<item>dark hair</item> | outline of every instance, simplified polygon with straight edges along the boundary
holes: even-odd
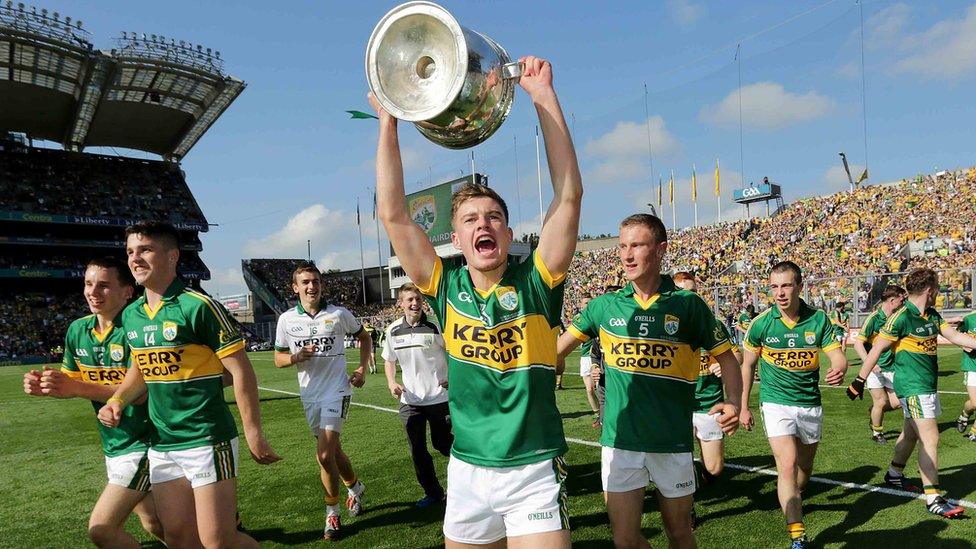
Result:
[[[884,290],[881,296],[881,301],[885,301],[891,298],[896,297],[901,297],[906,294],[906,290],[900,286],[894,285],[888,285]]]
[[[695,281],[695,277],[691,272],[687,271],[677,271],[672,276],[673,281],[677,283],[682,281],[689,280],[693,282]]]
[[[86,270],[91,267],[97,267],[116,271],[119,283],[125,286],[135,287],[135,281],[128,266],[121,260],[117,258],[108,256],[93,258],[86,263]]]
[[[509,211],[505,202],[498,193],[486,185],[478,183],[469,183],[464,184],[452,195],[451,216],[452,223],[458,210],[463,203],[471,199],[484,197],[489,198],[497,202],[501,208],[507,225],[509,221]]]
[[[650,230],[657,244],[662,243],[667,241],[667,231],[665,225],[657,216],[645,213],[633,214],[625,218],[620,224],[620,229],[635,225],[640,225],[644,226]]]
[[[152,239],[161,243],[168,249],[179,248],[180,238],[178,231],[174,226],[166,222],[154,221],[141,221],[126,228],[125,233],[126,239],[133,234],[137,234]]]
[[[802,273],[800,267],[792,261],[787,260],[774,264],[770,271],[770,275],[777,273],[789,272],[793,273],[794,278],[794,282],[798,285],[802,283]]]
[[[938,275],[934,270],[927,268],[921,268],[910,272],[906,277],[905,286],[909,295],[917,295],[932,287],[938,287]]]
[[[302,263],[293,271],[292,278],[292,282],[295,283],[298,275],[305,272],[312,273],[316,274],[321,280],[322,276],[321,273],[314,264],[310,263]]]

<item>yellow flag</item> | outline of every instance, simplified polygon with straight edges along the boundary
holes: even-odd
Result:
[[[691,182],[691,198],[693,202],[697,202],[697,186],[696,169],[693,163],[693,172]]]
[[[714,190],[715,196],[720,196],[720,178],[719,163],[717,158],[714,176]]]
[[[671,176],[669,180],[669,204],[673,204],[674,202],[674,179],[673,172],[672,170]]]

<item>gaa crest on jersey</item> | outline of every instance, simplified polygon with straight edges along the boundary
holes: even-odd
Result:
[[[816,342],[816,336],[815,332],[812,332],[808,331],[804,333],[804,339],[807,344],[812,345]]]
[[[121,362],[124,357],[124,350],[123,346],[118,344],[110,343],[109,348],[109,356],[112,362]]]
[[[410,217],[416,223],[426,232],[433,227],[437,217],[436,203],[433,195],[424,195],[411,200],[409,205]]]
[[[666,333],[673,336],[678,332],[680,325],[680,320],[677,316],[666,314],[665,319],[664,325]]]
[[[500,305],[505,309],[509,311],[513,311],[518,307],[519,301],[518,295],[513,287],[500,287],[495,290],[496,297]]]
[[[162,334],[164,339],[167,341],[173,341],[177,336],[177,323],[169,321],[164,321],[163,324]]]

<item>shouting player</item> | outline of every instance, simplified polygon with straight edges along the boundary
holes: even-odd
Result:
[[[91,400],[96,413],[124,379],[129,363],[129,352],[119,314],[132,297],[135,284],[129,269],[121,261],[111,258],[100,258],[88,262],[84,275],[84,296],[92,313],[71,323],[65,336],[64,355],[61,371],[51,370],[27,372],[24,377],[24,391],[31,395],[61,398],[83,398]],[[157,518],[152,497],[148,497],[150,484],[147,452],[152,428],[144,398],[125,410],[115,430],[99,424],[108,481],[91,513],[88,532],[91,540],[98,547],[139,548],[140,544],[122,528],[127,518],[134,510],[146,531],[163,540],[163,529]]]
[[[302,403],[308,424],[316,441],[316,454],[325,495],[326,512],[325,539],[334,541],[340,537],[341,522],[339,511],[340,490],[339,483],[340,477],[348,491],[346,506],[350,516],[357,516],[362,510],[363,483],[358,481],[349,459],[341,447],[340,434],[351,400],[351,386],[360,387],[364,386],[366,369],[373,359],[371,336],[346,308],[328,303],[322,304],[322,287],[321,274],[313,264],[298,266],[292,275],[292,287],[300,303],[280,315],[277,323],[274,361],[278,369],[296,365]],[[347,374],[344,341],[347,334],[357,337],[360,345],[360,365],[352,374]]]
[[[940,334],[951,343],[965,347],[976,348],[976,337],[961,333],[944,321],[933,307],[939,291],[938,274],[931,269],[923,268],[909,272],[904,283],[909,296],[902,309],[895,313],[882,328],[868,357],[847,392],[851,399],[862,398],[867,376],[873,369],[884,352],[890,349],[894,351],[894,388],[902,406],[905,419],[903,429],[895,445],[893,458],[884,479],[887,484],[898,488],[912,489],[906,482],[903,471],[917,443],[921,442],[918,459],[928,512],[948,518],[962,517],[965,509],[942,498],[938,485],[938,453],[939,433],[938,418],[941,413],[941,405],[937,389],[938,371],[938,338]]]
[[[782,261],[773,266],[769,275],[769,287],[774,305],[756,317],[751,324],[745,337],[742,370],[743,386],[741,423],[749,431],[755,423],[748,407],[755,365],[759,361],[761,382],[759,395],[764,426],[777,467],[777,489],[779,502],[786,519],[792,549],[801,549],[808,545],[802,510],[801,493],[810,478],[818,445],[822,435],[823,417],[819,384],[819,354],[823,350],[831,364],[824,379],[830,385],[841,385],[848,366],[846,358],[834,336],[833,326],[824,311],[810,307],[800,297],[803,285],[801,269],[792,261]]]
[[[469,184],[456,191],[452,200],[452,244],[462,252],[466,264],[440,260],[423,230],[411,218],[406,207],[396,120],[369,97],[380,118],[377,163],[378,213],[406,274],[427,297],[441,324],[447,350],[450,382],[449,406],[455,439],[448,467],[448,489],[444,531],[448,549],[470,545],[502,547],[516,548],[570,547],[562,455],[567,451],[560,414],[555,402],[556,348],[565,278],[575,250],[582,196],[581,178],[572,139],[552,83],[552,66],[542,58],[526,57],[520,83],[535,105],[544,136],[554,194],[532,257],[520,263],[509,258],[508,252],[513,236],[507,206],[500,196],[488,186]]]
[[[146,222],[126,228],[126,250],[129,267],[136,281],[146,289],[144,295],[122,310],[122,323],[135,367],[129,369],[123,382],[99,412],[99,421],[111,427],[117,426],[126,408],[147,393],[149,416],[155,428],[148,454],[153,496],[164,531],[166,544],[171,547],[193,546],[202,542],[204,546],[259,547],[256,541],[236,529],[238,430],[224,397],[223,375],[225,368],[233,377],[233,388],[250,452],[257,463],[268,464],[280,460],[263,435],[255,374],[244,349],[244,340],[219,303],[187,286],[176,276],[179,257],[179,235],[173,226],[164,223]]]
[[[877,365],[867,377],[866,388],[870,390],[873,402],[870,412],[870,423],[872,431],[872,439],[879,444],[887,444],[884,434],[883,419],[885,412],[900,408],[899,400],[894,391],[894,355],[890,349],[880,355]],[[889,285],[882,293],[881,302],[876,310],[869,315],[861,327],[854,343],[854,349],[864,363],[876,340],[881,329],[892,314],[902,306],[906,298],[906,291],[899,286]]]
[[[650,547],[640,530],[646,486],[654,480],[665,531],[673,548],[696,547],[692,524],[693,494],[696,488],[693,458],[693,415],[698,406],[694,398],[702,349],[714,356],[721,366],[729,400],[716,403],[708,411],[726,433],[732,434],[738,426],[738,397],[741,391],[740,371],[725,331],[720,328],[713,313],[698,295],[678,288],[670,276],[660,274],[660,268],[667,249],[667,231],[659,218],[650,214],[634,214],[621,221],[618,252],[628,284],[621,290],[594,298],[559,339],[558,350],[561,361],[582,342],[598,336],[604,353],[605,377],[605,407],[601,441],[601,476],[615,545],[619,547]]]

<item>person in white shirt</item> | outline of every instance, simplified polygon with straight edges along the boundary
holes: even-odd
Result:
[[[299,304],[285,312],[278,319],[275,344],[275,364],[279,369],[296,365],[300,389],[300,395],[308,424],[317,440],[316,453],[325,494],[327,511],[324,539],[338,540],[341,525],[339,515],[339,479],[348,489],[346,506],[350,516],[356,516],[362,512],[364,484],[358,480],[348,457],[342,450],[340,439],[341,428],[346,418],[351,398],[352,387],[362,387],[365,382],[365,372],[373,360],[371,338],[351,312],[343,307],[321,302],[322,287],[321,274],[313,264],[298,266],[293,275],[293,289],[299,298]],[[350,334],[357,338],[361,349],[359,367],[351,373],[347,374],[344,340]]]
[[[432,457],[427,448],[426,425],[430,423],[431,441],[436,451],[448,457],[453,443],[448,405],[447,380],[448,370],[443,337],[436,323],[429,320],[423,310],[423,295],[413,283],[407,283],[398,290],[398,305],[405,315],[391,323],[386,329],[382,352],[388,384],[392,396],[400,401],[399,416],[404,425],[417,478],[425,493],[424,497],[416,503],[416,507],[425,507],[444,501],[445,493],[437,477]],[[396,364],[400,363],[402,383],[396,381]]]

